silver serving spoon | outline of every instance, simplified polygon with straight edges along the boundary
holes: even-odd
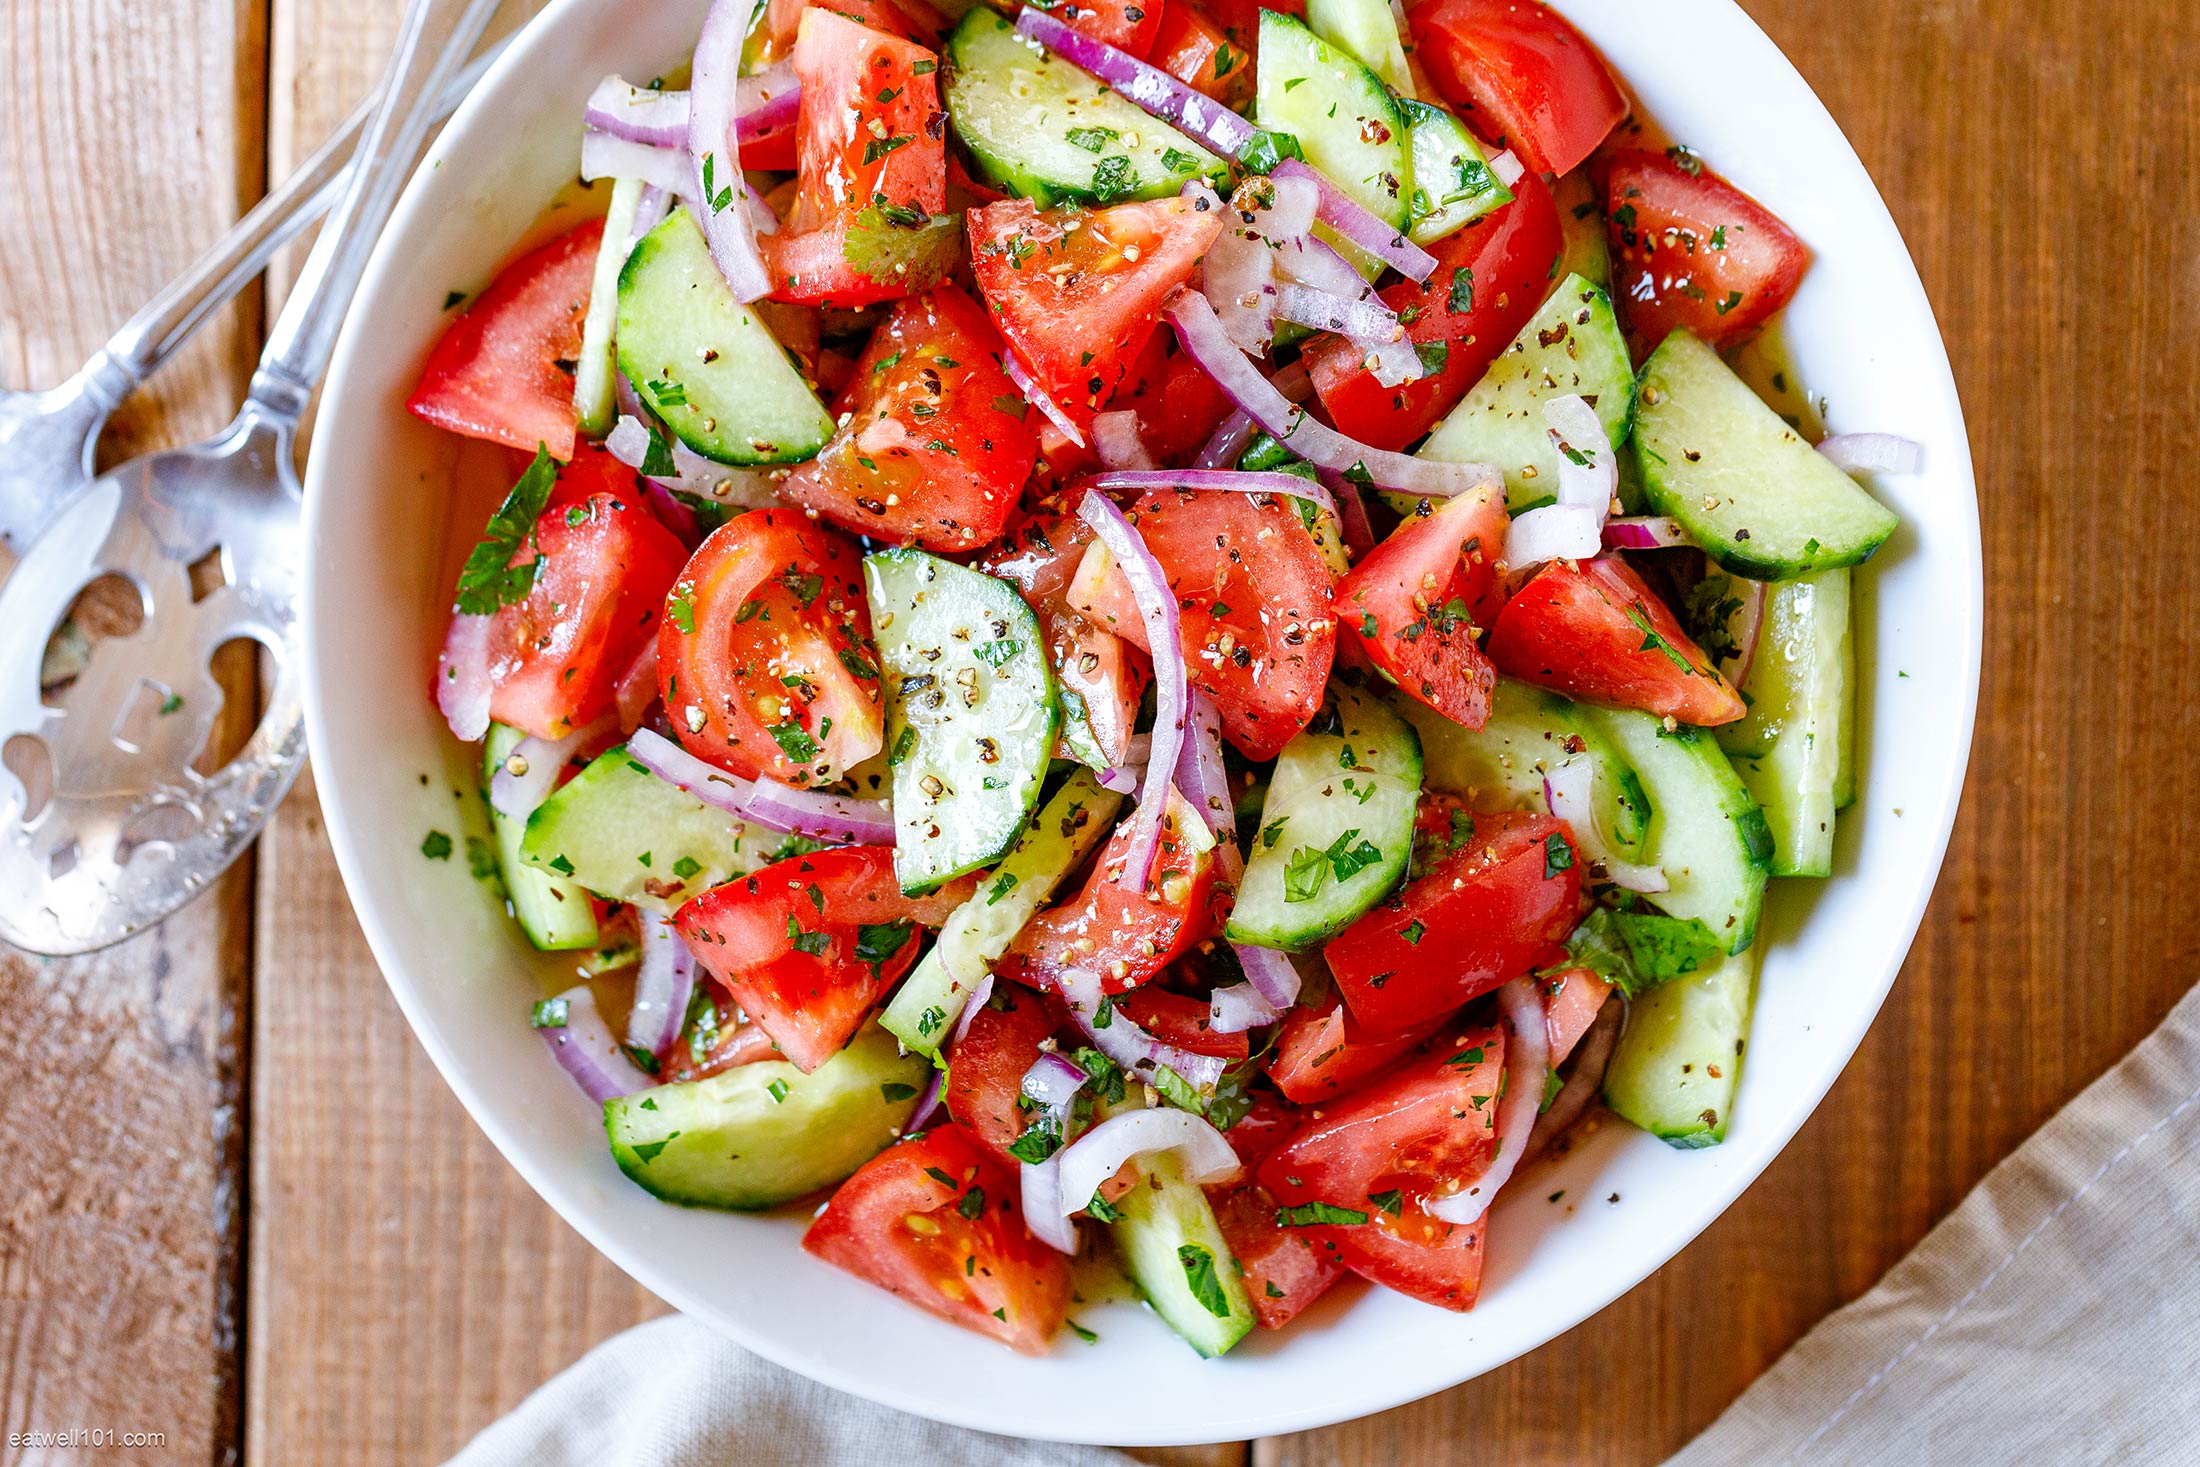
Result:
[[[129,319],[85,364],[60,385],[41,390],[0,390],[0,547],[19,555],[78,492],[92,482],[96,442],[111,412],[155,371],[218,309],[259,276],[275,253],[331,208],[346,182],[346,170],[380,95],[362,102],[335,133],[182,274]],[[462,72],[440,95],[437,118],[455,109],[502,50],[501,40]]]
[[[0,590],[0,671],[0,939],[51,956],[92,952],[154,924],[203,891],[253,840],[295,777],[304,756],[296,609],[302,554],[294,434],[373,246],[395,203],[445,90],[485,28],[498,0],[466,0],[440,49],[426,44],[439,0],[412,0],[384,90],[341,194],[268,338],[244,404],[230,426],[206,444],[154,453],[109,471],[59,509]],[[47,702],[39,681],[44,642],[83,588],[107,573],[136,583],[144,616],[137,632],[101,643],[85,671]],[[210,776],[192,770],[224,701],[208,663],[220,646],[241,637],[258,643],[274,662],[264,715],[241,753]],[[219,575],[196,591],[191,568],[203,561]]]

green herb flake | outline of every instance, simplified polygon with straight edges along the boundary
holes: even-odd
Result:
[[[1183,1244],[1178,1247],[1177,1256],[1193,1296],[1210,1314],[1218,1318],[1227,1318],[1231,1312],[1230,1303],[1217,1272],[1213,1252],[1200,1244]]]
[[[429,859],[444,860],[450,857],[454,848],[452,838],[447,834],[439,830],[432,830],[427,833],[420,847],[421,854]]]
[[[453,610],[462,615],[487,615],[525,599],[533,587],[539,560],[533,557],[518,565],[510,564],[523,545],[532,542],[535,524],[543,512],[557,476],[557,465],[545,446],[538,446],[537,454],[487,524],[481,539],[470,552],[460,574]]]
[[[569,1024],[569,999],[561,997],[538,1001],[532,1006],[530,1020],[532,1027],[537,1029],[564,1028]]]
[[[1366,1224],[1369,1220],[1369,1214],[1363,1211],[1337,1206],[1326,1202],[1316,1201],[1299,1206],[1280,1208],[1276,1214],[1277,1225],[1287,1227],[1330,1225],[1348,1226]]]

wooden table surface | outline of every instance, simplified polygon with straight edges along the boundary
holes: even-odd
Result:
[[[2200,845],[2186,827],[2200,803],[2200,587],[2192,516],[2200,506],[2200,6],[2174,0],[1747,0],[1848,130],[1915,253],[1946,335],[1971,425],[1984,518],[1988,599],[1985,681],[1966,802],[1930,914],[1892,998],[1829,1100],[1760,1182],[1690,1249],[1618,1303],[1532,1356],[1421,1404],[1305,1436],[1156,1456],[1190,1464],[1651,1463],[1684,1443],[1820,1316],[1868,1287],[1999,1158],[2145,1033],[2200,972]],[[91,960],[0,959],[0,1132],[10,1152],[0,1191],[0,1433],[79,1426],[164,1434],[159,1461],[274,1464],[431,1463],[603,1337],[664,1307],[591,1251],[493,1154],[410,1037],[366,952],[333,867],[308,777],[246,866],[168,927]],[[312,146],[363,92],[388,51],[399,0],[10,0],[0,8],[0,382],[54,382]],[[214,429],[241,395],[268,309],[245,299],[116,418],[105,461]],[[0,1446],[0,1464],[63,1458]]]

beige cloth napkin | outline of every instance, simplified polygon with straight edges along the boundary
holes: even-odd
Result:
[[[1943,1464],[2200,1463],[2200,989],[2194,990],[2147,1040],[2025,1143],[1868,1294],[1822,1322],[1667,1467],[1761,1467],[1765,1464]],[[923,1421],[840,1394],[763,1361],[676,1316],[635,1328],[599,1347],[469,1444],[450,1467],[817,1467],[878,1462],[925,1467],[1125,1467],[1130,1459],[1108,1449],[1019,1442]]]

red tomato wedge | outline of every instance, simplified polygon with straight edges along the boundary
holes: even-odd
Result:
[[[704,541],[672,587],[658,633],[660,689],[669,722],[680,742],[694,753],[746,778],[769,777],[794,786],[830,783],[880,749],[884,738],[877,656],[859,576],[860,550],[840,533],[808,522],[797,510],[766,509],[747,512],[725,523]]]
[[[1400,280],[1378,294],[1406,323],[1407,333],[1431,369],[1422,378],[1388,389],[1379,383],[1353,344],[1341,337],[1320,337],[1305,355],[1320,401],[1339,433],[1381,449],[1400,450],[1427,432],[1465,395],[1538,308],[1552,286],[1551,272],[1561,249],[1560,219],[1549,190],[1531,171],[1513,186],[1516,199],[1430,247],[1439,264],[1424,285]]]
[[[1249,1183],[1210,1196],[1216,1219],[1235,1258],[1259,1323],[1267,1329],[1280,1329],[1327,1291],[1344,1273],[1333,1248],[1319,1246],[1309,1237],[1310,1229],[1278,1225],[1275,1199],[1257,1183]]]
[[[1014,510],[1036,457],[1036,438],[1021,417],[1002,410],[1001,401],[1022,402],[999,365],[1000,339],[981,309],[953,285],[942,285],[926,294],[897,303],[874,334],[833,410],[843,425],[816,458],[796,468],[781,488],[782,497],[858,534],[952,552],[975,549],[998,538]]]
[[[976,876],[965,877],[919,899],[904,896],[894,875],[891,847],[846,847],[785,859],[701,894],[681,907],[674,922],[704,968],[800,1069],[809,1073],[837,1053],[867,1017],[878,996],[912,966],[921,943],[917,927],[935,927],[975,890]]]
[[[1041,1043],[1062,1030],[1068,1016],[1054,997],[1012,985],[999,985],[989,1001],[971,1017],[968,1029],[953,1044],[951,1065],[944,1083],[944,1100],[951,1118],[986,1152],[1011,1167],[1020,1163],[1008,1149],[1025,1130],[1030,1114],[1021,1104],[1021,1081],[1039,1056]]]
[[[1149,58],[1156,67],[1226,106],[1241,107],[1251,101],[1254,89],[1254,57],[1252,49],[1232,44],[1222,28],[1182,0],[1167,4]]]
[[[1156,327],[1165,298],[1187,281],[1222,225],[1221,212],[1196,209],[1192,200],[1183,197],[1096,209],[1062,208],[1039,212],[1026,200],[1003,201],[972,212],[967,218],[975,279],[1009,344],[1037,384],[1073,419],[1083,424],[1112,395]]]
[[[1120,767],[1129,761],[1129,746],[1149,673],[1126,642],[1070,607],[1065,597],[1084,549],[1093,539],[1091,528],[1073,517],[1053,516],[1029,519],[981,561],[981,568],[1016,585],[1037,614],[1066,708],[1073,697],[1100,751],[1112,766]]]
[[[1411,11],[1410,26],[1424,68],[1443,97],[1457,108],[1470,128],[1511,148],[1536,174],[1563,175],[1584,161],[1628,114],[1628,103],[1600,54],[1569,22],[1538,0],[1430,0]]]
[[[1578,854],[1563,823],[1545,814],[1478,813],[1466,844],[1436,861],[1426,873],[1343,930],[1323,949],[1341,993],[1355,1017],[1373,1033],[1391,1033],[1450,1011],[1532,969],[1551,946],[1564,940],[1579,919],[1582,872]]]
[[[561,738],[610,710],[617,681],[655,633],[665,593],[684,562],[685,547],[640,505],[633,473],[598,450],[586,448],[560,474],[530,539],[511,559],[515,565],[533,561],[537,569],[527,596],[494,612],[490,628],[491,718],[546,740]]]
[[[1060,0],[1047,11],[1079,32],[1142,59],[1152,51],[1163,19],[1163,0]]]
[[[1550,1062],[1553,1067],[1563,1062],[1590,1027],[1611,993],[1613,985],[1591,969],[1575,967],[1539,980],[1538,986],[1544,998]]]
[[[1299,1105],[1311,1105],[1347,1091],[1386,1071],[1397,1057],[1419,1046],[1448,1018],[1447,1014],[1422,1021],[1393,1034],[1369,1033],[1340,999],[1323,1008],[1297,1006],[1286,1016],[1267,1069],[1281,1093]]]
[[[1487,644],[1490,658],[1505,675],[1586,701],[1638,709],[1698,726],[1715,726],[1740,719],[1747,710],[1741,698],[1699,646],[1684,633],[1665,604],[1621,558],[1609,554],[1579,563],[1549,562],[1506,603]]]
[[[1677,328],[1686,328],[1708,344],[1719,347],[1756,329],[1791,300],[1811,259],[1810,250],[1780,219],[1692,157],[1629,149],[1608,160],[1607,227],[1612,256],[1613,291],[1639,359]]]
[[[1157,491],[1140,498],[1127,514],[1164,572],[1178,600],[1180,641],[1191,681],[1211,694],[1221,715],[1223,735],[1251,760],[1273,759],[1318,713],[1336,652],[1337,633],[1331,574],[1293,499],[1231,492]],[[1089,550],[1067,595],[1072,605],[1104,627],[1144,648],[1147,632],[1127,582],[1104,549]]]
[[[529,453],[544,445],[558,460],[573,458],[577,433],[574,365],[581,353],[583,330],[603,227],[601,219],[590,221],[513,262],[445,331],[430,353],[407,408],[423,420],[461,435],[502,443]]]
[[[1209,376],[1180,348],[1173,331],[1153,333],[1132,365],[1124,383],[1107,405],[1109,410],[1130,410],[1136,413],[1140,440],[1158,463],[1173,466],[1186,465],[1235,407]]]
[[[1443,1030],[1438,1042],[1376,1082],[1310,1113],[1299,1131],[1263,1162],[1258,1180],[1276,1197],[1286,1223],[1304,1221],[1312,1243],[1333,1246],[1340,1261],[1371,1279],[1443,1307],[1465,1310],[1473,1301],[1480,1273],[1479,1226],[1459,1229],[1427,1217],[1418,1204],[1470,1184],[1486,1169],[1496,1149],[1495,1117],[1502,1084],[1505,1033],[1498,1027],[1460,1027]]]
[[[1246,1059],[1251,1051],[1248,1032],[1225,1033],[1211,1028],[1211,1005],[1207,998],[1174,991],[1150,984],[1125,995],[1117,1006],[1120,1012],[1164,1042],[1194,1053],[1232,1060]]]
[[[1504,600],[1501,563],[1509,519],[1501,484],[1479,488],[1432,507],[1429,500],[1337,583],[1337,610],[1344,631],[1407,694],[1472,731],[1487,723],[1496,673],[1476,639],[1492,625]]]
[[[1172,790],[1161,824],[1160,848],[1143,893],[1128,892],[1121,882],[1131,837],[1131,822],[1120,823],[1077,896],[1036,916],[1022,928],[994,969],[995,973],[1037,987],[1074,968],[1098,973],[1107,992],[1118,994],[1148,981],[1179,956],[1210,935],[1218,922],[1213,906],[1215,878],[1213,849],[1193,853],[1182,832],[1198,821],[1196,813]]]
[[[946,208],[945,116],[939,105],[935,54],[926,48],[815,6],[802,14],[793,63],[803,87],[798,125],[800,191],[781,231],[760,241],[778,300],[799,304],[849,307],[898,298],[936,283],[946,274],[938,246],[953,230],[932,220]],[[727,181],[738,195],[741,180]]]
[[[944,1126],[905,1139],[874,1158],[843,1183],[803,1237],[804,1250],[937,1316],[1032,1355],[1044,1354],[1066,1315],[1071,1287],[1070,1260],[1032,1237],[1021,1216],[1017,1174],[987,1155],[956,1127]]]

